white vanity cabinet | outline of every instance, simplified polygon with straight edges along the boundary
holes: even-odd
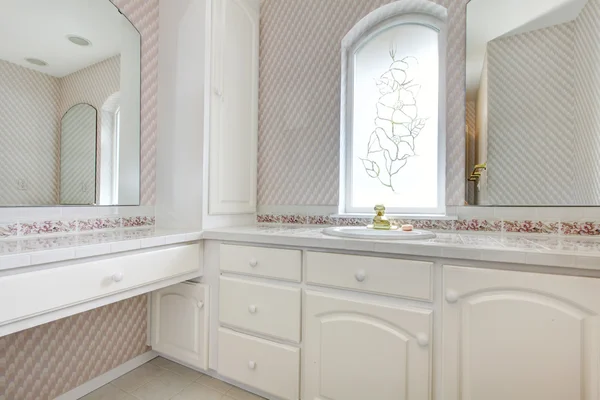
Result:
[[[442,348],[443,354],[444,400],[468,400],[472,399],[501,400],[531,400],[535,399],[554,400],[599,400],[600,354],[600,279],[445,266],[444,271],[443,340]]]
[[[151,341],[153,350],[189,365],[204,370],[208,368],[209,286],[192,282],[185,282],[162,289],[152,294]]]
[[[234,214],[255,213],[256,207],[258,112],[259,20],[259,0],[212,0],[211,94],[210,111],[209,198],[209,214]]]
[[[331,399],[336,400],[362,400],[366,399],[389,400],[405,399],[410,400],[431,399],[431,349],[432,311],[401,306],[383,305],[361,300],[350,300],[340,296],[307,291],[305,298],[305,326],[304,349],[303,400]]]

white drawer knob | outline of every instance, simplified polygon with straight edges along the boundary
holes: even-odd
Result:
[[[459,294],[456,291],[449,289],[446,292],[446,298],[447,302],[452,304],[457,302],[459,298]]]
[[[257,307],[255,305],[251,305],[248,308],[248,310],[251,314],[255,314],[257,311]]]
[[[364,270],[360,270],[355,273],[355,277],[358,282],[363,282],[366,278],[366,273]]]
[[[258,261],[256,259],[252,259],[249,261],[249,265],[254,268],[255,267],[258,265]]]
[[[429,340],[428,335],[424,333],[421,333],[416,336],[417,342],[421,347],[425,347],[429,345]]]
[[[254,369],[256,368],[256,363],[253,361],[249,361],[248,365],[249,369],[255,370]]]
[[[123,280],[124,276],[122,272],[118,272],[112,275],[112,280],[115,282],[119,282]]]
[[[204,302],[200,301],[198,301],[197,304],[198,308],[201,309],[204,307]]]

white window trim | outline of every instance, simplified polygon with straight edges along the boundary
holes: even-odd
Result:
[[[352,183],[352,172],[350,155],[352,147],[352,129],[354,53],[363,44],[381,32],[392,27],[405,24],[414,24],[427,26],[439,32],[439,67],[438,148],[438,208],[399,208],[389,207],[388,213],[394,215],[420,215],[424,214],[433,215],[446,215],[446,106],[447,100],[446,91],[447,13],[446,8],[426,0],[406,0],[389,4],[374,11],[357,23],[345,37],[342,42],[342,64],[340,138],[340,171],[339,214],[344,215],[352,214],[371,213],[370,209],[350,207],[347,202],[351,195]]]

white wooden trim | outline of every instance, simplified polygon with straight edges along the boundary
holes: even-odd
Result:
[[[70,391],[55,398],[55,400],[76,400],[96,390],[133,370],[155,358],[159,355],[153,351],[149,351],[117,367],[75,388]]]

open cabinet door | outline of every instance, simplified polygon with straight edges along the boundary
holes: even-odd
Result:
[[[190,282],[184,282],[152,293],[152,335],[151,342],[153,350],[172,359],[203,370],[208,370],[209,289],[208,285]]]

